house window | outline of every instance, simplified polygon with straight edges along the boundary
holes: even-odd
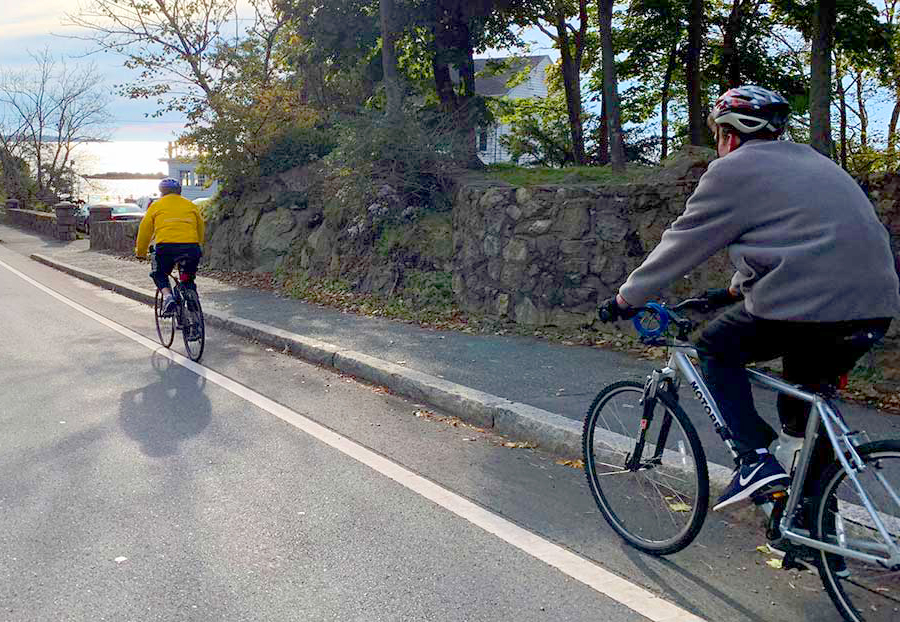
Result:
[[[487,128],[479,128],[478,147],[480,152],[485,153],[488,151],[488,132]]]
[[[203,187],[205,187],[207,182],[206,175],[197,173],[196,177],[196,181],[198,186]]]
[[[180,182],[182,186],[188,186],[192,185],[191,180],[191,171],[187,170],[180,170]]]

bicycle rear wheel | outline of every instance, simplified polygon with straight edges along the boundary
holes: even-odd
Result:
[[[688,546],[699,533],[708,511],[709,495],[708,471],[704,451],[694,428],[687,416],[674,399],[668,404],[655,397],[652,411],[646,419],[643,402],[644,386],[639,382],[624,381],[610,385],[598,394],[586,415],[582,437],[585,472],[589,486],[600,511],[613,529],[635,548],[654,555],[672,554]]]
[[[156,327],[157,332],[160,343],[166,348],[170,348],[174,340],[175,330],[175,319],[174,315],[170,317],[164,317],[161,315],[163,310],[163,296],[161,291],[157,289],[156,293],[154,306]]]
[[[818,570],[826,590],[843,617],[850,622],[879,622],[900,619],[900,565],[890,568],[881,564],[869,563],[828,553],[817,551]],[[824,484],[815,509],[813,536],[831,544],[839,544],[845,548],[887,558],[885,543],[868,511],[864,507],[860,494],[839,463],[834,463],[821,479]],[[866,444],[857,449],[867,468],[856,476],[895,544],[900,542],[900,440],[890,440]]]
[[[198,362],[203,354],[205,346],[205,323],[198,295],[195,290],[186,288],[182,290],[183,300],[182,331],[186,352],[191,360]]]

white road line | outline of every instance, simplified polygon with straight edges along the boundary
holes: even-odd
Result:
[[[0,260],[0,265],[45,293],[127,338],[157,352],[198,375],[275,416],[372,469],[528,554],[654,622],[705,622],[701,618],[604,569],[598,565],[507,520],[437,484],[225,376],[196,363],[173,351],[161,347],[158,343],[95,312],[45,286]]]

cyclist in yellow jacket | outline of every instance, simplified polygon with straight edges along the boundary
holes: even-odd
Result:
[[[176,308],[176,303],[169,285],[168,277],[178,257],[188,257],[184,264],[184,273],[188,280],[185,284],[189,287],[194,288],[194,278],[202,253],[201,246],[204,242],[205,224],[198,208],[195,204],[181,196],[181,184],[177,179],[167,178],[160,181],[159,188],[161,197],[151,204],[141,222],[136,243],[135,254],[139,257],[146,257],[151,240],[155,237],[156,249],[153,259],[151,277],[164,298],[163,315],[170,316]]]

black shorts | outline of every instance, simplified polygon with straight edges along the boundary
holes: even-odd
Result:
[[[202,256],[202,251],[199,244],[164,243],[157,244],[151,263],[152,270],[150,275],[159,290],[170,286],[168,276],[174,268],[176,259],[180,257],[187,257],[183,262],[183,271],[188,277],[188,282],[192,283]]]

